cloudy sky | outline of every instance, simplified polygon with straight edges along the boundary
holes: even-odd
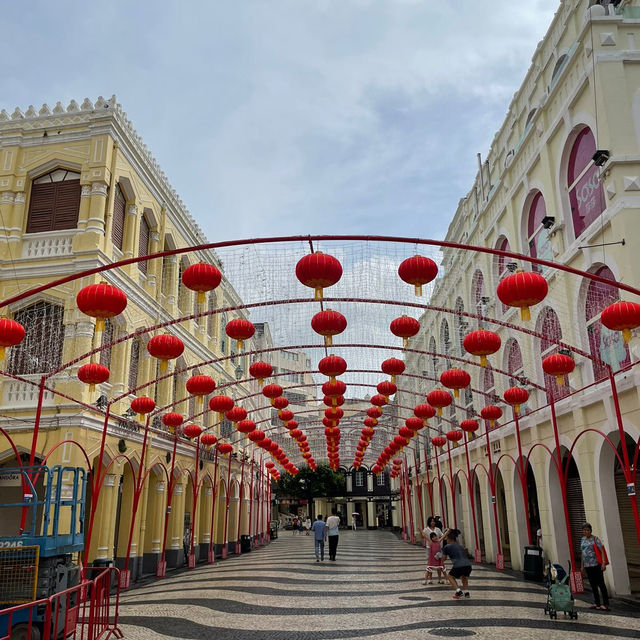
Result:
[[[536,46],[547,29],[560,0],[496,0],[490,4],[473,0],[225,0],[183,2],[113,1],[101,3],[35,0],[25,3],[6,3],[3,7],[2,59],[0,109],[78,100],[115,95],[210,240],[304,233],[374,234],[442,237],[459,199],[470,189],[477,167],[476,152],[485,155],[513,95],[523,79]]]

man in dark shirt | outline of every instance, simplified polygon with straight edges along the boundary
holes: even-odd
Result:
[[[323,516],[319,514],[316,521],[312,524],[312,531],[314,532],[315,550],[316,562],[320,562],[320,560],[324,560],[324,548],[327,531],[326,524],[323,520]]]
[[[472,566],[465,548],[456,542],[459,532],[457,529],[447,529],[445,532],[446,543],[443,548],[443,552],[452,562],[452,566],[447,575],[448,580],[455,590],[452,598],[459,599],[470,596],[468,589],[468,578],[471,574]],[[459,577],[462,582],[462,590],[459,586],[457,580]]]

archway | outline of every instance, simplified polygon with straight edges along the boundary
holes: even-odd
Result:
[[[132,519],[136,516],[133,512],[133,506],[135,486],[135,481],[131,465],[125,462],[122,474],[116,479],[117,487],[117,504],[115,516],[116,525],[114,530],[113,555],[115,559],[115,563],[118,568],[123,568],[128,554],[133,550],[128,550],[129,535]]]
[[[508,524],[508,516],[506,494],[504,482],[500,469],[495,466],[495,486],[498,516],[498,520],[500,540],[505,563],[511,563],[511,549],[510,534]]]
[[[239,481],[233,480],[231,484],[230,494],[229,509],[227,528],[227,540],[229,550],[235,549],[235,542],[239,539],[238,532],[238,521],[239,499]]]
[[[472,531],[467,531],[465,524],[465,505],[463,502],[462,486],[458,474],[454,478],[455,511],[457,527],[461,532],[461,539],[460,543],[464,546],[468,546],[467,541],[473,539]]]
[[[484,556],[486,552],[485,542],[484,523],[483,507],[479,480],[477,475],[474,470],[472,473],[472,489],[474,497],[474,503],[476,519],[476,524],[478,535],[478,540],[479,548]]]

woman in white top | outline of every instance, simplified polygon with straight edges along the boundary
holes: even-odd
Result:
[[[421,535],[426,548],[426,557],[428,562],[430,549],[431,539],[430,537],[432,533],[435,533],[439,542],[443,537],[443,533],[441,529],[436,526],[436,519],[431,515],[427,520],[426,527],[422,530]],[[423,584],[427,585],[429,572],[425,571],[425,577]],[[444,580],[438,580],[438,584],[444,584]]]

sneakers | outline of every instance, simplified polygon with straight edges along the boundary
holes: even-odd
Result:
[[[465,598],[469,598],[470,596],[470,594],[467,590],[465,593],[464,591],[464,596]]]
[[[319,558],[316,558],[316,562],[320,562]]]
[[[455,599],[460,599],[464,597],[463,591],[459,589],[453,594],[452,598]]]

